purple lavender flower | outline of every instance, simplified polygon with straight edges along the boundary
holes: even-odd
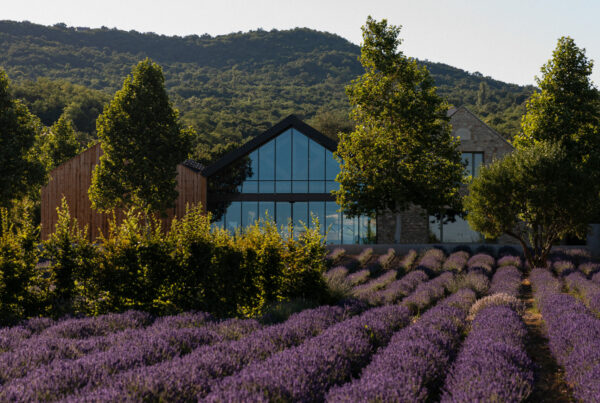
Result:
[[[444,272],[439,276],[429,281],[420,284],[412,294],[411,294],[402,301],[402,305],[406,306],[414,312],[418,312],[428,307],[439,299],[444,296],[454,282],[454,274],[450,272]]]
[[[533,363],[525,351],[524,340],[527,334],[525,327],[519,315],[508,306],[493,306],[481,310],[477,315],[473,323],[472,328],[447,376],[441,402],[491,401],[495,400],[516,402],[525,400],[532,391],[534,379]]]
[[[426,273],[420,270],[416,270],[410,272],[399,279],[391,283],[385,288],[379,291],[373,296],[373,300],[385,304],[389,304],[394,303],[413,292],[417,286],[430,279],[429,278]]]
[[[469,258],[469,254],[464,251],[458,251],[451,254],[446,260],[443,265],[443,270],[451,270],[456,272],[460,272],[464,269]]]
[[[406,308],[399,306],[385,306],[367,311],[361,315],[333,326],[320,335],[297,347],[286,350],[264,361],[252,364],[233,376],[223,379],[207,397],[205,401],[238,401],[243,398],[252,401],[267,399],[271,401],[321,401],[330,387],[348,380],[368,363],[375,348],[386,343],[394,332],[408,324],[411,315]]]
[[[300,312],[290,316],[286,322],[264,328],[238,341],[218,343],[212,346],[203,346],[186,355],[156,365],[137,368],[107,379],[99,389],[87,388],[72,397],[72,401],[95,401],[100,402],[125,400],[130,401],[150,400],[171,401],[185,401],[196,400],[196,396],[205,396],[219,379],[237,372],[254,361],[261,361],[278,352],[300,344],[309,338],[317,335],[332,325],[356,313],[355,305],[346,308],[325,306]]]
[[[516,297],[519,295],[521,286],[522,278],[521,272],[514,266],[502,266],[497,269],[495,274],[493,275],[491,285],[489,290],[489,294],[502,293]]]
[[[331,389],[326,396],[327,402],[390,401],[426,401],[430,396],[431,391],[437,381],[441,379],[460,340],[461,332],[465,322],[466,312],[475,299],[475,293],[470,290],[463,289],[442,301],[426,313],[415,323],[401,330],[394,335],[387,346],[379,351],[357,379],[343,385]]]

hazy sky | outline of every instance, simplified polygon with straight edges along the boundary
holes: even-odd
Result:
[[[46,25],[62,22],[70,26],[107,27],[171,35],[207,34],[217,35],[260,28],[267,30],[305,27],[335,33],[357,44],[361,42],[361,27],[369,14],[378,19],[387,18],[391,24],[402,25],[401,37],[405,40],[401,48],[406,55],[452,65],[472,72],[477,71],[503,81],[521,84],[533,84],[542,64],[549,59],[559,37],[565,35],[573,37],[578,45],[586,49],[587,56],[599,63],[593,74],[593,81],[600,84],[600,0],[455,0],[451,1],[439,0],[346,0],[342,1],[322,0],[224,0],[216,1],[168,0],[104,0],[100,1],[82,0],[1,0],[0,19],[25,20]]]

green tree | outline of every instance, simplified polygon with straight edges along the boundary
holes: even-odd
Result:
[[[49,130],[43,140],[41,154],[49,171],[78,154],[82,148],[77,139],[76,134],[71,121],[67,120],[63,114],[59,119]]]
[[[515,137],[514,143],[517,148],[525,147],[539,141],[545,140],[559,143],[566,146],[569,152],[575,153],[582,157],[597,149],[600,139],[598,128],[600,120],[600,96],[590,79],[592,72],[593,62],[585,56],[585,49],[578,48],[571,37],[561,37],[551,59],[541,68],[542,78],[536,78],[540,91],[533,94],[527,103],[526,112],[521,121],[521,133]]]
[[[335,193],[338,203],[348,215],[370,214],[387,208],[396,213],[404,211],[413,203],[429,211],[436,212],[449,207],[453,209],[459,208],[460,202],[458,191],[464,172],[460,154],[457,149],[458,141],[452,137],[447,112],[447,104],[436,94],[436,89],[427,69],[419,66],[415,60],[407,57],[397,49],[401,42],[398,36],[401,27],[388,26],[386,19],[378,22],[369,17],[363,29],[363,42],[360,60],[366,73],[351,82],[346,90],[352,107],[351,118],[356,124],[354,131],[348,134],[341,133],[336,155],[341,160],[341,171],[337,178],[341,186]],[[396,236],[397,242],[400,234],[400,220],[397,214],[396,225]]]
[[[191,135],[187,129],[183,129],[179,123],[177,113],[173,108],[164,87],[164,79],[161,67],[147,59],[138,64],[124,82],[122,89],[118,91],[99,117],[97,123],[97,131],[104,153],[93,173],[92,183],[89,192],[93,207],[102,210],[106,210],[116,207],[136,207],[145,212],[163,212],[172,205],[177,196],[176,187],[176,165],[184,160],[189,152]]]
[[[38,156],[33,147],[41,126],[38,121],[21,102],[12,98],[9,87],[9,81],[4,71],[0,70],[0,206],[8,208],[14,200],[31,193],[41,185],[45,178],[44,168]]]
[[[469,186],[469,192],[464,201],[465,207],[468,212],[467,219],[473,229],[482,233],[489,238],[495,238],[505,233],[517,239],[523,248],[527,260],[532,267],[545,267],[547,256],[554,242],[568,235],[584,236],[586,232],[589,215],[594,205],[594,189],[589,184],[587,172],[575,163],[568,151],[558,144],[546,141],[541,141],[529,146],[518,149],[504,158],[481,168],[479,174]]]

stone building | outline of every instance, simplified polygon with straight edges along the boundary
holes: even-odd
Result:
[[[481,234],[471,230],[467,222],[458,216],[454,222],[440,222],[420,208],[414,206],[407,211],[401,214],[400,234],[396,234],[396,220],[394,215],[390,213],[379,214],[377,218],[377,243],[389,244],[398,243],[426,243],[431,242],[454,243],[476,243],[484,241]],[[451,109],[449,113],[453,136],[460,137],[460,144],[459,148],[467,165],[467,171],[472,175],[476,175],[480,164],[488,164],[512,151],[514,147],[497,132],[482,121],[465,107],[463,106],[456,109]],[[500,242],[514,243],[510,238],[504,240],[504,236]],[[466,191],[466,186],[462,191]]]

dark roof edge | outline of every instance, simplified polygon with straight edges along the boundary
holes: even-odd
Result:
[[[180,164],[196,172],[201,173],[206,168],[204,165],[197,161],[190,159],[189,159],[185,161]]]
[[[514,149],[514,146],[507,140],[498,132],[486,123],[480,118],[467,108],[467,107],[463,105],[458,108],[455,112],[459,110],[459,109],[463,109],[468,112],[468,113],[479,121],[489,129],[490,131],[501,139],[512,148]]]
[[[205,177],[209,177],[240,158],[250,153],[259,147],[288,129],[293,127],[324,147],[332,151],[337,150],[337,141],[331,139],[307,124],[294,115],[290,115],[273,126],[271,128],[247,142],[237,149],[232,151],[204,169],[202,173]]]

